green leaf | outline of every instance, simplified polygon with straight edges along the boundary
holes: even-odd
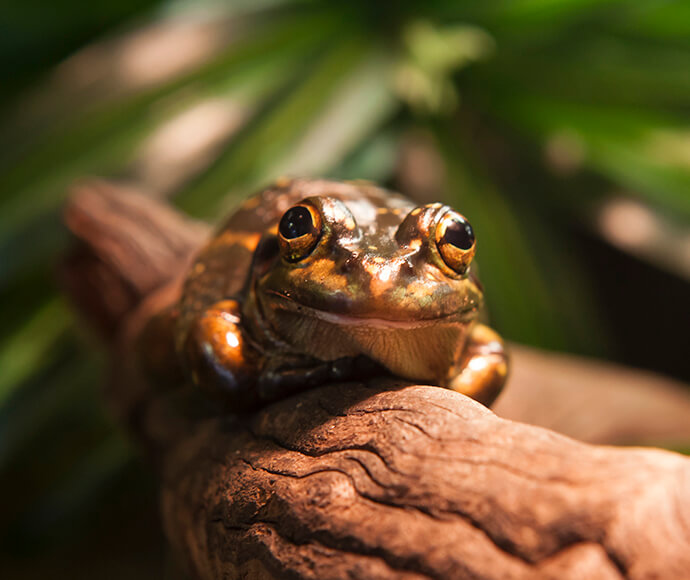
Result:
[[[71,322],[71,316],[64,302],[56,298],[51,298],[29,318],[27,322],[0,346],[0,401],[0,409],[14,391],[20,387],[23,382],[49,362],[54,360],[60,353],[59,344]]]
[[[287,88],[279,94],[274,107],[267,106],[262,114],[232,141],[211,169],[200,179],[180,194],[176,200],[180,207],[196,215],[209,215],[231,191],[245,196],[248,189],[255,187],[270,176],[270,167],[282,156],[288,153],[312,122],[330,102],[341,82],[367,57],[369,45],[364,38],[350,30],[341,27],[334,43],[324,51],[318,60],[310,67],[306,77],[297,81],[291,90]],[[238,192],[241,187],[245,191]]]
[[[269,179],[285,174],[296,175],[322,175],[329,172],[356,148],[366,143],[369,137],[376,134],[384,122],[391,118],[400,105],[391,93],[389,78],[391,66],[391,58],[381,51],[372,50],[365,60],[361,61],[336,87],[332,98],[316,118],[306,127],[304,133],[293,146],[271,166]]]
[[[494,108],[505,121],[512,124],[543,145],[551,138],[566,135],[581,142],[583,149],[583,163],[619,185],[647,198],[652,203],[678,213],[690,221],[690,163],[687,152],[690,141],[690,127],[669,116],[629,109],[602,107],[544,99],[539,96],[513,93],[509,98],[494,102]]]
[[[561,41],[548,47],[536,47],[531,50],[511,50],[510,46],[501,45],[494,58],[484,66],[473,69],[470,82],[477,93],[495,93],[509,87],[511,92],[515,90],[537,94],[544,98],[575,101],[590,105],[605,105],[658,107],[676,107],[681,112],[690,100],[690,77],[679,73],[690,59],[690,47],[652,45],[597,31],[584,38]]]
[[[395,129],[395,123],[389,123],[388,125],[374,133],[338,165],[326,172],[324,176],[336,179],[353,180],[362,179],[380,183],[385,183],[390,181],[393,175],[398,158],[400,137],[399,131]]]
[[[77,354],[77,344],[72,344],[72,348],[52,363],[47,361],[36,368],[28,381],[23,381],[20,389],[16,389],[13,394],[0,408],[0,472],[6,469],[8,461],[13,459],[20,464],[34,456],[33,451],[36,446],[45,448],[45,437],[54,441],[57,432],[64,436],[66,430],[63,422],[77,407],[92,404],[85,412],[90,415],[101,416],[101,406],[100,393],[93,387],[102,383],[103,379],[98,373],[103,371],[102,365],[95,364],[95,358],[84,352],[83,345],[79,345],[80,350]],[[87,429],[89,421],[84,421],[83,417],[79,417],[75,423],[77,428],[83,435]],[[94,414],[94,408],[100,412]]]
[[[210,63],[164,85],[114,103],[90,114],[84,119],[70,126],[62,133],[48,137],[20,162],[0,177],[0,245],[32,220],[47,212],[55,210],[64,197],[67,186],[77,177],[95,173],[113,173],[127,164],[136,145],[165,118],[157,107],[161,100],[175,94],[180,94],[179,107],[189,102],[191,97],[179,91],[190,88],[192,95],[207,94],[221,84],[228,88],[229,79],[233,80],[235,87],[240,87],[247,77],[254,77],[254,68],[264,66],[266,60],[272,60],[280,67],[287,66],[313,49],[321,40],[319,25],[324,23],[322,18],[306,17],[295,20],[288,20],[264,28],[243,45],[233,47]],[[28,196],[32,203],[25,202]]]
[[[579,17],[586,16],[595,11],[599,11],[612,5],[623,4],[622,0],[502,0],[494,4],[494,13],[496,18],[509,23],[514,26],[552,26],[562,23],[573,24]]]
[[[690,40],[690,4],[684,0],[667,0],[663,2],[656,0],[639,0],[629,3],[623,22],[626,29],[636,34],[644,34],[654,38],[683,41],[686,45]]]
[[[485,295],[492,324],[509,339],[543,347],[594,351],[604,343],[602,329],[598,327],[587,296],[587,286],[577,274],[578,268],[558,250],[559,245],[553,235],[524,207],[519,208],[498,191],[492,182],[483,176],[465,152],[472,150],[470,143],[464,142],[465,136],[449,127],[436,126],[435,132],[446,167],[447,177],[446,199],[470,220],[477,236],[479,274],[485,288]]]

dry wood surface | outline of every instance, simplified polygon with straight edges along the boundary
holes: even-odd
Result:
[[[441,388],[384,381],[331,385],[294,396],[248,417],[234,417],[189,386],[175,382],[152,384],[143,379],[134,347],[148,319],[177,296],[181,276],[209,230],[161,204],[100,181],[80,186],[66,210],[66,221],[78,241],[62,269],[63,285],[90,326],[109,344],[113,362],[106,400],[160,474],[162,515],[168,538],[192,578],[419,578],[690,579],[690,458],[657,449],[607,447],[580,442],[547,429],[506,419],[524,419],[593,441],[690,440],[690,402],[681,387],[667,380],[607,365],[515,347],[516,374],[495,408],[503,418],[468,398]]]

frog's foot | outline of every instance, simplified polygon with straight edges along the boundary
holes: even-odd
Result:
[[[306,356],[277,354],[268,359],[258,380],[258,389],[260,398],[266,402],[276,400],[297,392],[335,382],[354,380],[363,380],[388,374],[386,369],[376,362],[362,355],[353,357],[344,357],[329,361],[323,361]]]
[[[233,410],[240,410],[256,406],[259,401],[259,396],[256,389],[256,378],[261,371],[261,354],[243,330],[241,322],[241,307],[238,301],[229,299],[218,302],[206,310],[192,325],[182,346],[182,355],[192,379],[199,387],[211,395],[227,401]]]
[[[306,357],[275,355],[267,360],[258,379],[257,384],[258,393],[261,400],[266,402],[278,399],[299,391],[314,387],[328,382],[334,376],[333,367],[330,362],[319,361]]]
[[[482,324],[477,324],[472,330],[462,356],[449,374],[448,387],[458,392],[465,394],[486,405],[490,405],[499,394],[507,378],[508,360],[501,337],[488,327]]]

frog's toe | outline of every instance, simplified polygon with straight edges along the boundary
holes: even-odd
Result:
[[[472,357],[461,371],[449,381],[447,386],[451,389],[471,397],[487,406],[491,405],[502,389],[507,378],[508,368],[506,357],[502,354],[489,354]]]
[[[446,383],[448,388],[469,396],[488,406],[495,400],[506,382],[508,371],[508,358],[502,340],[496,332],[484,325],[478,324],[473,329],[462,357],[451,373]]]

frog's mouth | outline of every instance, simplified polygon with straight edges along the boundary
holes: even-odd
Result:
[[[298,309],[306,314],[334,324],[352,326],[365,326],[377,328],[406,329],[411,329],[436,324],[445,321],[463,321],[462,313],[455,313],[439,317],[423,319],[407,320],[391,320],[373,316],[354,316],[327,312],[307,307],[302,307]]]
[[[363,355],[385,367],[394,375],[417,381],[432,381],[436,384],[443,384],[449,371],[455,363],[465,343],[470,324],[476,317],[476,308],[435,317],[395,320],[381,317],[379,312],[360,316],[326,311],[303,305],[293,299],[278,292],[272,292],[267,304],[269,323],[278,336],[298,352],[305,353],[318,359],[329,360]]]
[[[274,303],[279,309],[321,320],[328,323],[340,326],[352,326],[376,328],[409,330],[441,323],[457,323],[468,322],[475,318],[478,309],[476,305],[466,309],[453,312],[439,316],[402,319],[389,319],[381,317],[378,313],[355,315],[331,312],[303,305],[292,298],[280,292],[271,290],[272,298],[277,298]]]

